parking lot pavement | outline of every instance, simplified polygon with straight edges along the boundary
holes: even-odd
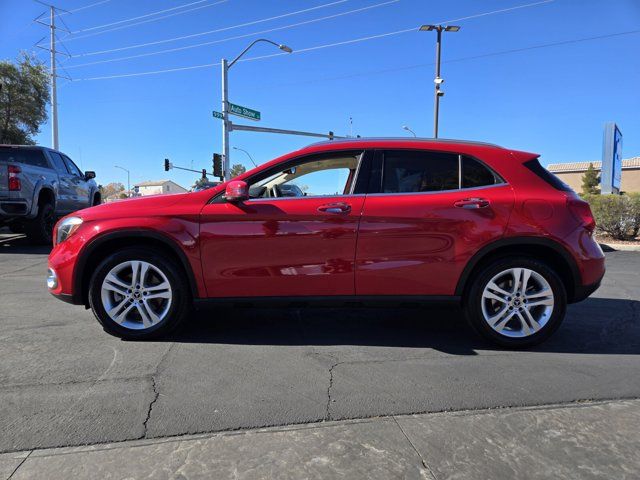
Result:
[[[254,479],[288,479],[365,478],[369,480],[396,478],[431,480],[449,478],[476,480],[481,479],[629,479],[636,478],[640,467],[640,400],[624,400],[541,407],[516,408],[385,417],[361,420],[320,423],[255,430],[131,441],[82,447],[67,447],[15,453],[0,454],[0,477],[14,480],[40,478],[52,480],[108,478],[203,479],[219,478]]]
[[[569,403],[589,399],[640,398],[640,302],[640,254],[633,252],[607,253],[607,274],[602,288],[586,301],[570,306],[566,322],[550,341],[531,351],[507,351],[494,349],[475,336],[463,323],[457,310],[397,308],[221,309],[194,317],[186,330],[162,342],[127,342],[105,335],[89,311],[54,300],[45,290],[46,249],[27,246],[25,239],[0,238],[0,452],[14,452],[37,448],[58,447],[313,422],[429,412]]]

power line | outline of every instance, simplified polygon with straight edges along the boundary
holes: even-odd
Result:
[[[102,0],[97,2],[81,7],[64,12],[62,12],[55,15],[58,16],[58,17],[69,14],[77,12],[97,6],[98,6],[109,2],[113,0]]]
[[[109,53],[143,47],[161,44],[211,34],[256,24],[308,12],[347,2],[348,0],[335,0],[335,1],[317,6],[262,19],[221,28],[193,34],[161,40],[105,50],[82,53],[77,55],[79,57],[90,56]]]
[[[294,53],[299,53],[355,43],[415,31],[418,27],[412,27],[406,29],[349,40],[328,44],[300,49],[295,50]],[[553,2],[555,0],[543,0],[537,2],[514,6],[509,8],[490,11],[459,18],[437,22],[442,23],[456,22],[514,10],[533,7]],[[218,65],[217,63],[184,67],[167,69],[168,72],[180,71],[181,69],[188,70]],[[144,72],[128,74],[123,75],[127,77],[147,75],[150,74],[163,73],[163,70],[155,70],[150,73]],[[249,61],[283,55],[280,53],[279,53],[245,59],[242,61]],[[119,78],[118,74],[108,76],[90,78],[90,80],[96,79]],[[339,0],[339,1],[311,8],[316,9],[338,3],[342,3],[348,0]],[[281,16],[286,16],[302,12],[298,11],[283,15]],[[254,23],[261,22],[256,20]],[[225,27],[228,29],[234,27]]]
[[[128,56],[85,63],[68,66],[68,68],[76,68],[106,63],[109,63],[168,53],[221,43],[232,40],[255,36],[309,24],[364,11],[399,2],[401,0],[389,0],[384,2],[335,14],[283,26],[246,34],[234,36],[216,40],[169,49]]]
[[[446,63],[452,63],[508,54],[531,50],[578,43],[640,33],[640,30],[627,31],[555,42],[536,45],[514,49],[505,50],[448,60]],[[220,65],[220,62],[198,65],[146,72],[85,78],[78,79],[78,81],[88,81],[140,76],[179,71],[206,68]],[[301,53],[372,39],[410,31],[415,31],[415,28],[406,30],[357,39],[349,41],[328,44],[296,50],[292,53]],[[328,78],[324,80],[334,80],[372,74],[389,72],[409,69],[432,65],[434,63],[426,63],[369,72],[363,72],[351,75],[340,77]],[[241,62],[259,60],[281,55],[283,54],[275,54],[273,55],[266,55],[238,60]]]
[[[541,44],[524,47],[462,57],[442,61],[442,63],[454,63],[516,53],[533,50],[578,43],[627,35],[639,34],[640,30],[627,31],[589,37]],[[278,86],[290,86],[295,85],[308,84],[366,76],[402,71],[432,66],[436,63],[429,62],[427,63],[413,64],[383,69],[364,71],[346,75],[327,77],[320,77],[309,80],[298,82],[293,82],[278,84]]]
[[[214,6],[227,2],[229,0],[220,0],[216,2],[172,13],[158,17],[127,24],[83,35],[73,36],[65,40],[70,41],[81,39],[98,35],[135,26],[153,22],[171,17]],[[72,32],[73,34],[95,29],[99,27],[94,27],[94,28]],[[123,21],[114,23],[122,23]],[[130,19],[125,21],[132,21]]]
[[[86,28],[71,32],[72,34],[90,31],[124,23],[131,21],[137,20],[159,14],[177,10],[183,8],[196,4],[205,3],[208,0],[198,0],[196,1],[174,7],[134,17],[118,21]]]

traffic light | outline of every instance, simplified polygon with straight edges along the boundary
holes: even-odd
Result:
[[[207,179],[207,173],[206,169],[202,169],[202,179]]]
[[[169,159],[165,158],[164,161],[164,169],[165,171],[169,171],[171,167],[171,165]]]
[[[222,178],[223,176],[222,155],[217,153],[213,153],[213,175],[217,177]]]

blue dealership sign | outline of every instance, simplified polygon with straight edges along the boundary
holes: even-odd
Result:
[[[622,169],[622,133],[615,123],[610,122],[605,125],[603,144],[602,164],[600,185],[602,194],[620,193]]]

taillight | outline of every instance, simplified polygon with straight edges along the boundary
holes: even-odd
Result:
[[[18,176],[22,171],[20,167],[15,165],[8,165],[8,187],[9,191],[21,191],[21,182]]]
[[[596,222],[588,203],[584,201],[575,199],[570,199],[567,201],[569,209],[576,218],[576,219],[582,223],[584,227],[590,232],[594,231],[596,226]]]

